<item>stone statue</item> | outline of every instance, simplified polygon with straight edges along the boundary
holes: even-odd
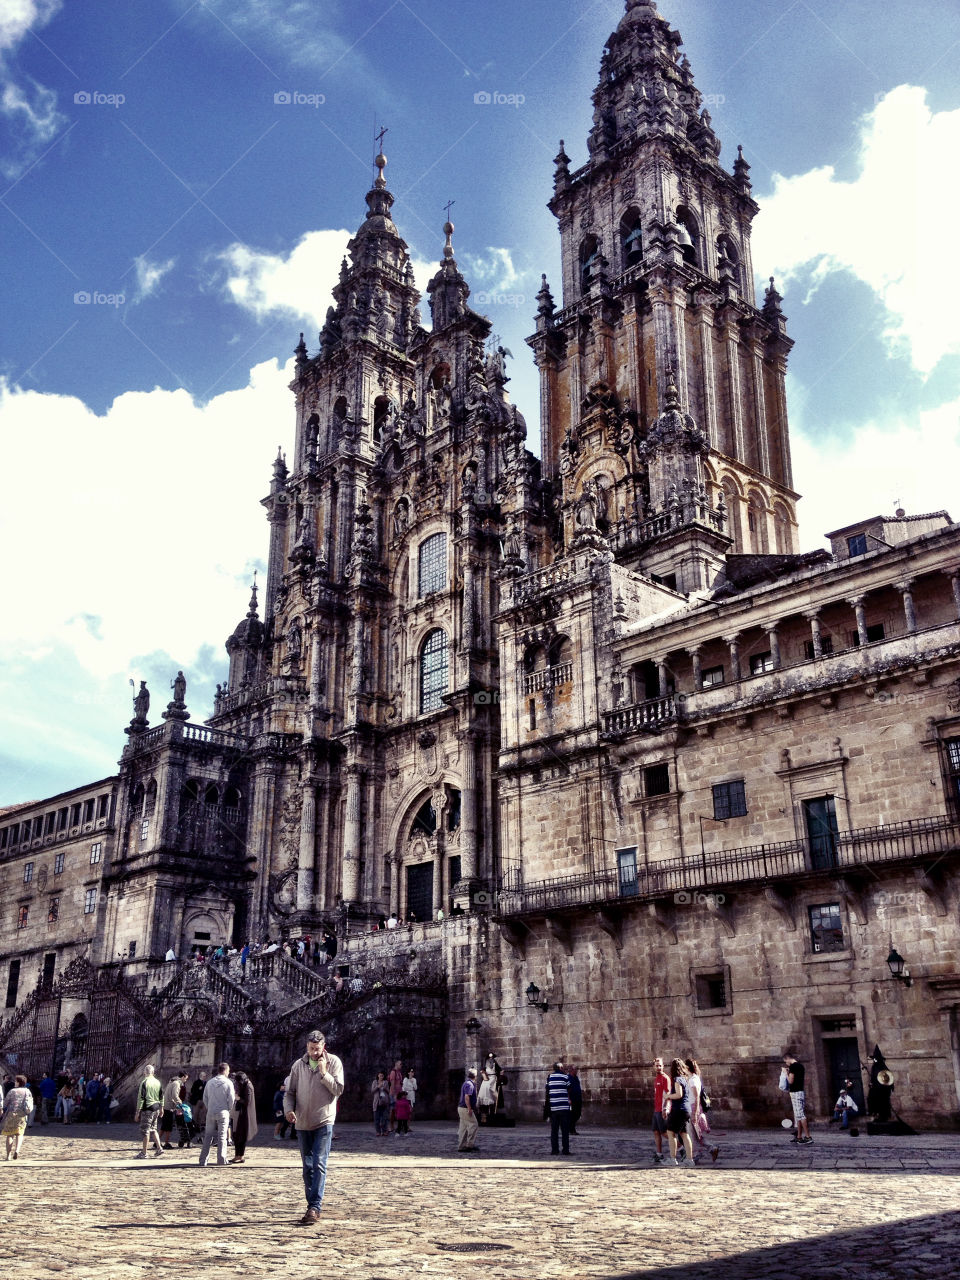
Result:
[[[145,680],[140,680],[140,688],[134,699],[134,720],[146,722],[148,714],[150,702],[150,696]]]
[[[186,682],[182,670],[178,672],[176,677],[172,684],[174,695],[173,701],[178,706],[183,706],[185,703]]]

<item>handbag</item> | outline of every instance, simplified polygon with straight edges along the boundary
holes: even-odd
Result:
[[[700,1101],[700,1106],[702,1111],[709,1111],[712,1105],[711,1100],[703,1084],[701,1082]]]

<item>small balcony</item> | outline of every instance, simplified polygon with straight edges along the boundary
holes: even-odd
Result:
[[[879,865],[914,864],[960,852],[960,821],[943,815],[842,832],[832,836],[757,845],[657,862],[648,865],[586,873],[523,884],[516,870],[501,878],[497,912],[501,918],[562,912],[633,900],[650,901],[691,891],[710,892],[803,878],[825,873],[844,874]]]
[[[648,700],[604,714],[604,735],[608,737],[618,737],[637,732],[657,732],[677,722],[680,716],[682,701],[675,693]]]
[[[555,688],[572,683],[573,677],[573,665],[572,661],[544,668],[522,676],[522,690],[523,696]]]

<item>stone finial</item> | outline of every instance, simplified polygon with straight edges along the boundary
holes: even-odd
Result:
[[[299,341],[294,350],[295,357],[298,365],[305,363],[307,359],[307,349],[304,338],[304,333],[300,331]]]
[[[665,411],[680,410],[680,400],[679,393],[676,382],[675,372],[671,365],[666,371],[665,407]]]

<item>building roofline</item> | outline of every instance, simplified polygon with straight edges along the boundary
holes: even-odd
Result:
[[[112,775],[105,778],[98,780],[46,797],[32,801],[15,804],[4,809],[0,809],[0,820],[4,819],[24,810],[32,808],[48,807],[59,801],[80,793],[94,789],[98,789],[108,785],[112,787],[118,780],[119,775]]]

